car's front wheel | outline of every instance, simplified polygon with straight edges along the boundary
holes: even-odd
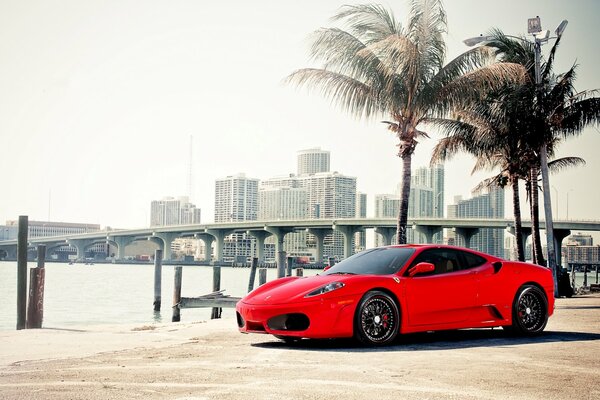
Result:
[[[542,332],[547,324],[548,316],[548,305],[546,297],[542,290],[536,286],[530,285],[524,285],[516,294],[513,304],[513,313],[511,331],[521,334],[528,335],[534,335]]]
[[[398,334],[400,322],[398,307],[393,299],[387,293],[380,291],[369,291],[361,300],[357,308],[355,319],[355,337],[362,343],[368,345],[386,345],[392,342]]]

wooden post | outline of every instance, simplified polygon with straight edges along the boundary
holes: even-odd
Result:
[[[45,263],[46,245],[38,245],[37,250],[38,255],[37,262],[37,268],[30,269],[30,280],[28,306],[26,328],[30,329],[41,328],[43,319],[44,286],[45,280]]]
[[[258,259],[257,257],[253,257],[251,267],[249,280],[248,287],[248,293],[252,291],[253,290],[256,273],[256,271],[258,263]]]
[[[277,256],[276,262],[277,264],[277,278],[281,278],[285,276],[285,272],[286,252],[284,251],[279,251],[276,256]]]
[[[296,269],[296,276],[298,277],[302,277],[303,275],[303,268],[299,267],[297,268]]]
[[[293,257],[287,257],[287,265],[286,276],[288,276],[288,277],[292,275],[293,260],[294,260]]]
[[[587,287],[588,285],[588,280],[587,276],[588,272],[588,266],[586,265],[584,265],[584,272],[583,287]]]
[[[265,268],[260,268],[259,271],[259,286],[260,286],[266,283],[267,279],[267,269]]]
[[[181,300],[182,273],[182,266],[177,266],[174,270],[174,280],[173,303],[173,309],[172,322],[180,322],[180,311],[179,304]]]
[[[161,308],[161,295],[162,287],[161,289],[162,279],[162,253],[163,253],[161,249],[155,249],[154,268],[154,302],[153,304],[155,312],[159,312]]]
[[[28,216],[19,216],[18,225],[17,259],[17,324],[16,329],[18,330],[26,328],[27,295],[27,258],[28,236]]]
[[[216,292],[220,291],[221,271],[221,267],[219,266],[213,266],[213,292]],[[222,308],[216,307],[212,307],[211,319],[217,319],[221,318],[221,316]]]

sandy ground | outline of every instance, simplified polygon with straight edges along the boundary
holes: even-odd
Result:
[[[0,399],[249,399],[593,399],[600,399],[600,295],[558,300],[556,311],[542,336],[534,338],[517,338],[506,336],[502,330],[473,330],[403,336],[396,345],[384,348],[364,348],[351,341],[305,341],[292,345],[287,345],[268,335],[241,335],[232,319],[203,322],[139,326],[90,327],[67,330],[49,329],[0,332]]]

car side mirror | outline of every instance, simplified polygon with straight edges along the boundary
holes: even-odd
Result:
[[[426,262],[422,262],[417,264],[409,269],[409,276],[412,277],[416,275],[432,272],[436,269],[435,268],[434,264]]]

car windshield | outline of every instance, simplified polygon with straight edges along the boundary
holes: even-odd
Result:
[[[344,260],[327,270],[323,275],[340,274],[355,274],[368,275],[366,274],[381,275],[394,274],[402,267],[415,251],[415,248],[399,247],[383,247],[368,250],[358,253]]]

